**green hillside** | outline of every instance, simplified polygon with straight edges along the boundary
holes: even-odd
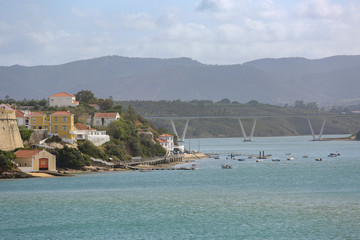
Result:
[[[339,113],[329,112],[318,109],[315,103],[310,103],[306,104],[301,101],[297,101],[294,107],[287,106],[283,107],[259,103],[253,100],[246,104],[231,101],[226,98],[218,102],[214,102],[205,100],[196,100],[188,102],[184,102],[179,100],[173,101],[123,101],[115,103],[127,107],[131,105],[136,112],[145,117],[159,116],[170,117],[180,117],[185,116],[189,117],[204,116],[240,116],[242,117],[251,116],[251,118],[241,120],[244,126],[246,132],[249,136],[253,123],[253,116],[289,116],[285,118],[258,118],[254,136],[281,136],[304,135],[310,135],[311,133],[307,118],[295,117],[301,115],[326,115],[326,117],[322,116],[312,116],[310,118],[315,134],[319,133],[324,119],[326,119],[326,124],[324,130],[324,134],[352,134],[360,131],[360,116],[347,115],[345,114],[339,116]],[[240,125],[238,119],[191,119],[188,126],[187,137],[242,137]],[[171,123],[167,120],[151,120],[154,126],[168,129],[171,131]],[[174,120],[178,132],[180,135],[185,124],[186,120]]]

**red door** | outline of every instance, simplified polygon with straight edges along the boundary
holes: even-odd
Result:
[[[48,170],[48,159],[46,158],[43,158],[39,159],[39,170]]]

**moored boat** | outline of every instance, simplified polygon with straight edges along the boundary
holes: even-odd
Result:
[[[228,164],[224,164],[220,166],[224,169],[232,169],[232,166]]]

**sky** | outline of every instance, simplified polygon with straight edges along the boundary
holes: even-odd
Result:
[[[74,61],[112,55],[131,57],[171,58],[188,57],[205,64],[237,64],[262,58],[301,57],[316,59],[337,55],[360,55],[360,1],[354,0],[150,0],[0,0],[0,66],[8,66],[17,64],[28,66],[61,64]]]

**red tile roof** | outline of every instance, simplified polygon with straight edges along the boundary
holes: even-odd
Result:
[[[167,134],[162,134],[164,135],[160,135],[161,138],[161,136],[164,137],[173,137],[173,135]]]
[[[20,117],[18,118],[23,117],[24,117],[24,113],[22,111],[18,110],[17,111],[16,109],[15,114],[17,118]]]
[[[67,111],[58,111],[51,114],[52,115],[73,115],[73,114]]]
[[[75,126],[76,129],[81,130],[96,130],[92,128],[90,128],[87,126],[81,123],[76,123]]]
[[[55,94],[54,94],[49,97],[74,97],[76,96],[65,92],[60,92]]]
[[[110,118],[114,119],[117,118],[118,114],[119,113],[95,113],[94,118]]]
[[[23,157],[31,157],[35,155],[41,151],[43,150],[17,150],[19,151],[15,152],[16,157],[20,158]]]
[[[44,116],[47,115],[41,112],[33,112],[29,114],[32,116]]]
[[[160,143],[168,143],[168,142],[162,139],[158,138],[157,137],[157,141]]]

